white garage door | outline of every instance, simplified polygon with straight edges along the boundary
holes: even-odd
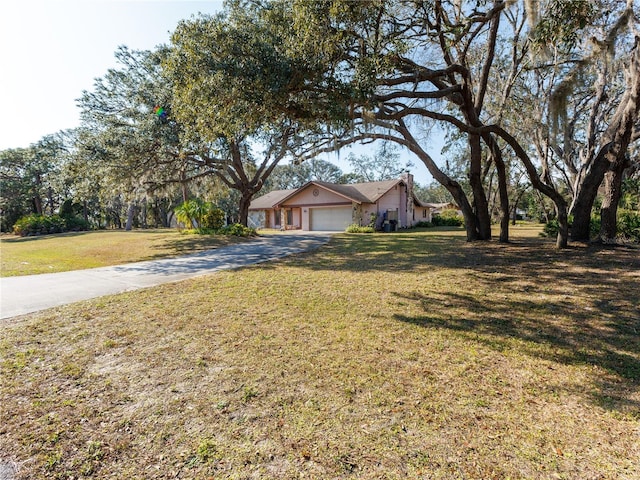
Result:
[[[314,208],[310,209],[310,230],[315,231],[343,231],[353,222],[352,217],[352,211],[351,207],[335,207],[331,208]]]

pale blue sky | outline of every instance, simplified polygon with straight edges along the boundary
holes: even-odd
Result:
[[[0,106],[0,150],[29,146],[48,134],[79,126],[79,110],[75,103],[84,90],[91,90],[95,78],[103,76],[109,68],[117,67],[114,54],[118,46],[125,45],[132,49],[152,49],[156,46],[169,42],[171,33],[180,20],[202,13],[212,14],[222,8],[222,0],[197,1],[185,0],[3,0],[0,4]],[[418,183],[425,184],[432,180],[422,162],[407,154],[416,166],[412,170]],[[327,158],[345,171],[349,170],[346,152]],[[376,146],[356,147],[357,153],[373,154]]]
[[[109,68],[116,67],[114,53],[119,45],[126,45],[133,49],[152,49],[157,45],[169,42],[171,33],[181,19],[187,19],[198,12],[213,13],[222,7],[222,1],[72,0],[4,0],[0,5],[0,88],[2,114],[0,118],[0,149],[24,147],[39,140],[42,136],[79,125],[79,112],[75,100],[80,97],[83,90],[92,90],[94,78],[103,76]]]

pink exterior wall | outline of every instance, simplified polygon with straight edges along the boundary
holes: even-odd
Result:
[[[347,206],[352,204],[351,200],[345,198],[332,192],[328,191],[324,188],[313,185],[310,185],[299,193],[295,195],[282,204],[283,209],[294,205],[299,208],[300,221],[299,221],[301,229],[306,231],[310,230],[310,207],[333,206]],[[317,195],[314,195],[314,190],[317,190]]]
[[[370,224],[372,212],[377,214],[377,227],[381,228],[384,215],[388,209],[398,213],[399,227],[407,227],[421,221],[431,221],[431,209],[427,209],[427,217],[423,216],[424,207],[416,207],[413,203],[413,197],[406,191],[412,186],[409,177],[404,182],[393,187],[375,203],[364,203],[360,205],[338,194],[329,191],[322,187],[311,184],[282,204],[277,212],[279,218],[276,218],[276,212],[272,209],[266,211],[267,215],[266,223],[269,228],[279,228],[285,225],[283,221],[286,209],[292,209],[292,221],[288,228],[300,228],[304,230],[310,230],[310,212],[313,207],[336,207],[353,206],[354,221],[366,225]]]
[[[406,188],[403,184],[398,184],[378,200],[378,207],[379,219],[383,219],[384,213],[388,210],[398,211],[399,228],[407,226],[406,197]]]
[[[320,206],[351,205],[351,200],[336,194],[328,191],[323,188],[314,185],[310,185],[301,192],[293,196],[282,205],[284,207],[291,205],[300,206]],[[314,190],[317,190],[318,195],[317,196],[313,194]]]

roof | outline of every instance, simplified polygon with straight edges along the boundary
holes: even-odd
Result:
[[[251,201],[250,209],[255,209],[259,210],[270,209],[281,202],[284,198],[288,197],[292,193],[298,190],[275,190],[270,192]]]
[[[310,181],[298,189],[273,191],[266,194],[253,200],[250,205],[250,209],[255,210],[260,210],[274,208],[305,189],[311,185],[315,185],[325,189],[356,203],[374,203],[392,188],[403,181],[399,179],[394,180],[351,184],[337,184],[328,182],[314,181]]]
[[[312,185],[318,186],[359,204],[366,203],[375,203],[390,190],[397,185],[404,183],[402,179],[350,184],[340,184],[318,181],[311,181],[297,189],[282,190],[278,190],[270,192],[253,200],[250,205],[250,210],[264,210],[278,207],[292,197]],[[413,194],[414,203],[420,207],[433,208],[441,207],[449,204],[437,204],[422,202]]]
[[[449,208],[458,209],[458,206],[453,203],[449,202],[444,202],[446,203],[424,203],[424,206],[430,207],[434,209],[447,209]]]
[[[350,184],[337,184],[317,181],[309,182],[309,184],[315,184],[358,203],[375,203],[381,197],[398,184],[403,182],[397,179],[393,180]]]

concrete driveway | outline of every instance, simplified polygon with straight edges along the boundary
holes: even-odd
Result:
[[[182,280],[227,269],[231,269],[281,258],[293,254],[317,248],[329,241],[333,232],[291,232],[293,233],[266,235],[245,243],[223,247],[217,249],[179,257],[133,263],[116,266],[47,274],[0,278],[0,320],[82,300],[139,289]]]

